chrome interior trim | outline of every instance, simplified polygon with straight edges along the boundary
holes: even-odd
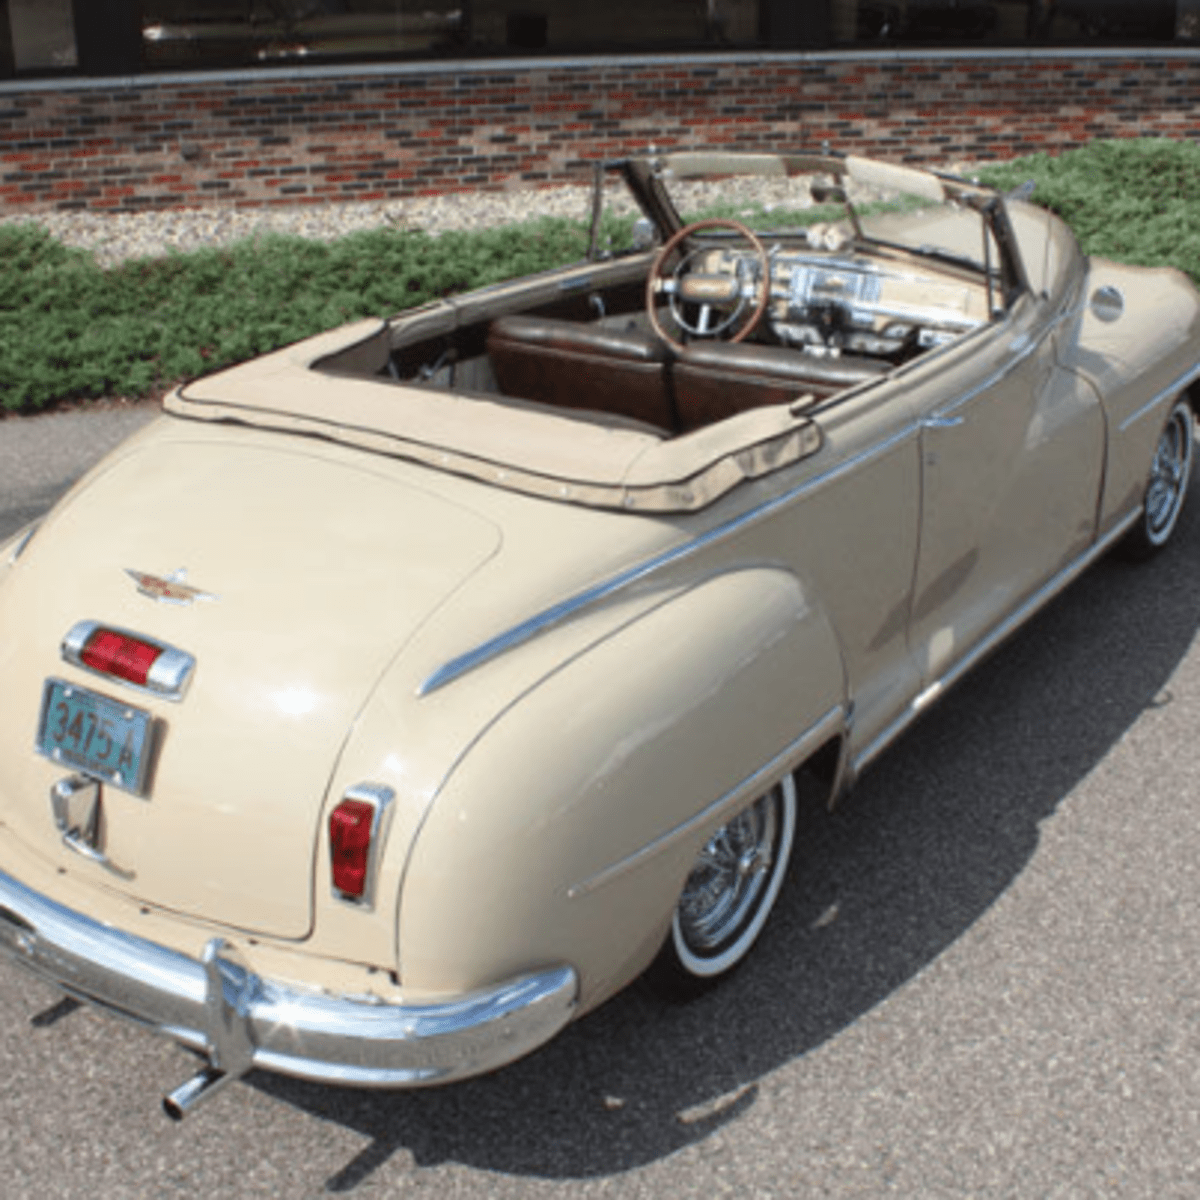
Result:
[[[334,898],[341,902],[368,912],[374,911],[375,904],[374,899],[381,847],[385,840],[395,794],[393,788],[371,783],[352,785],[343,795],[342,800],[353,800],[363,802],[372,806],[374,814],[372,821],[370,848],[363,893],[357,897],[343,893],[331,883],[331,892]]]
[[[1105,553],[1128,531],[1141,515],[1141,507],[1124,518],[1104,536],[1030,597],[953,665],[946,673],[922,690],[902,713],[853,758],[852,771],[855,776],[872,761],[914,720],[1039,609],[1078,577],[1084,570]]]
[[[250,1065],[318,1082],[370,1087],[422,1086],[484,1073],[520,1057],[553,1037],[575,1015],[579,979],[571,966],[553,966],[438,1003],[412,1004],[304,990],[252,974],[225,942],[210,942],[203,961],[115,928],[61,905],[0,871],[0,951],[69,994],[205,1053],[234,1058],[234,1070]]]
[[[961,333],[969,332],[988,323],[986,318],[980,319],[956,316],[942,309],[924,308],[917,306],[875,304],[859,309],[872,317],[892,319],[914,325]]]
[[[918,433],[920,426],[914,421],[887,439],[733,519],[545,609],[526,620],[445,663],[426,678],[417,690],[418,697],[424,697],[592,606],[656,572],[681,561],[763,519],[864,464],[888,452]]]
[[[116,685],[147,695],[153,696],[176,702],[182,699],[195,669],[195,658],[189,654],[149,636],[95,620],[85,620],[75,623],[64,637],[61,646],[61,656],[67,663]],[[88,639],[99,629],[104,629],[155,647],[161,651],[148,674],[147,684],[143,686],[91,667],[81,658]]]
[[[887,282],[927,282],[927,276],[860,256],[823,255],[806,250],[782,251],[772,252],[770,285],[772,302],[784,304],[786,322],[799,322],[813,305],[832,302],[847,308],[853,328],[866,331],[877,319],[893,319],[916,325],[962,333],[987,324],[987,320],[955,314],[944,307],[881,300],[883,284]],[[787,236],[790,231],[778,230],[778,236]]]
[[[845,725],[845,707],[838,705],[832,708],[778,754],[697,814],[659,836],[627,857],[568,889],[568,899],[577,899],[609,883],[646,862],[673,844],[720,818],[725,812],[760,794],[797,766]]]
[[[1159,392],[1150,400],[1124,419],[1118,427],[1118,432],[1123,433],[1134,424],[1167,400],[1172,399],[1200,377],[1200,365],[1196,365],[1181,375],[1171,384]]]

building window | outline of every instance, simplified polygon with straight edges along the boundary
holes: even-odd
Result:
[[[481,50],[528,49],[566,52],[757,45],[760,41],[760,0],[605,0],[601,5],[569,0],[473,0],[470,42]]]
[[[71,0],[7,0],[7,46],[12,68],[21,73],[50,73],[77,67],[76,40]]]
[[[832,39],[835,44],[874,44],[949,45],[1047,43],[1086,45],[1101,42],[1160,42],[1174,40],[1178,32],[1188,37],[1186,13],[1197,6],[1190,0],[832,0]]]
[[[241,64],[327,58],[417,56],[455,52],[495,53],[750,45],[759,43],[761,0],[608,0],[602,5],[588,5],[575,0],[144,0],[142,7],[143,57],[148,67],[176,67],[206,63]]]
[[[130,75],[138,72],[338,61],[679,51],[763,48],[792,49],[913,47],[1151,45],[1200,40],[1200,0],[608,0],[596,5],[577,0],[0,0],[0,75],[48,75],[71,70],[87,75]]]
[[[143,0],[141,25],[144,63],[150,68],[261,64],[314,59],[383,57],[430,54],[461,44],[466,0],[221,0]]]

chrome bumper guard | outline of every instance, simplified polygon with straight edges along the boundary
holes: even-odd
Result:
[[[200,960],[113,928],[54,902],[0,871],[0,950],[74,997],[134,1021],[208,1055],[210,1080],[235,1077],[254,1067],[319,1082],[364,1087],[414,1087],[437,1084],[486,1072],[516,1059],[550,1039],[574,1015],[579,985],[573,968],[561,965],[439,1004],[406,1005],[306,991],[256,976],[242,963],[236,950],[221,939],[210,940]]]

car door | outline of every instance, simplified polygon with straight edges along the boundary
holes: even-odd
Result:
[[[926,689],[937,685],[992,631],[1089,546],[1094,539],[1104,460],[1105,424],[1098,396],[1084,380],[1058,365],[1054,330],[1069,301],[1068,288],[1022,293],[1003,318],[973,335],[947,392],[921,414],[922,513],[909,642],[919,661]],[[974,378],[964,366],[975,364]]]

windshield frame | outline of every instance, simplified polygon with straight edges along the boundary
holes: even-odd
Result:
[[[959,269],[970,270],[985,277],[990,290],[997,285],[1002,306],[1005,311],[1030,287],[1002,196],[993,189],[955,175],[837,153],[762,154],[730,152],[685,152],[655,157],[635,157],[606,163],[596,173],[598,193],[607,169],[618,170],[641,210],[654,225],[662,244],[687,225],[668,190],[668,181],[728,177],[771,177],[828,176],[854,232],[853,246],[859,250],[909,254]],[[875,237],[863,228],[862,216],[848,195],[847,181],[864,181],[885,186],[938,203],[972,210],[981,220],[981,234],[990,233],[999,260],[992,264],[961,258],[944,249],[909,245]],[[754,231],[764,237],[794,236],[797,231],[762,228]]]

